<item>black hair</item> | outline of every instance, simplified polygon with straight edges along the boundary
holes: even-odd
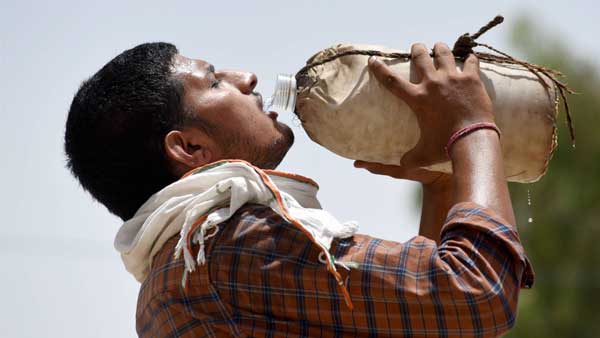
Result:
[[[183,83],[173,74],[172,66],[178,48],[168,43],[159,42],[141,44],[118,55],[91,77],[82,83],[71,104],[66,124],[65,139],[65,151],[68,159],[67,166],[85,189],[111,212],[124,220],[131,218],[139,208],[151,195],[178,179],[170,170],[165,154],[163,139],[169,131],[181,127],[186,121],[186,114],[183,105]]]

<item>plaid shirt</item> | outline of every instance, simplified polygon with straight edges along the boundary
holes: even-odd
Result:
[[[334,279],[319,258],[320,250],[299,230],[265,206],[248,205],[239,210],[234,217],[220,226],[219,232],[206,243],[207,263],[191,274],[186,289],[181,287],[184,266],[182,259],[173,259],[173,251],[179,236],[172,237],[154,258],[150,274],[141,287],[137,310],[137,331],[140,337],[408,337],[497,336],[509,329],[515,322],[518,295],[521,287],[531,287],[533,274],[515,229],[492,211],[472,203],[460,203],[453,207],[442,230],[442,240],[439,246],[432,240],[418,236],[403,244],[361,235],[333,242],[331,250],[337,261],[358,263],[349,270],[339,269],[345,280],[354,306],[353,310],[348,309]]]

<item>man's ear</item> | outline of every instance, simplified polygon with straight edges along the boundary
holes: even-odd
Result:
[[[176,174],[181,175],[190,170],[212,162],[216,160],[215,155],[214,142],[203,132],[195,128],[187,128],[184,130],[172,130],[165,136],[164,141],[165,151],[168,158],[176,172]]]

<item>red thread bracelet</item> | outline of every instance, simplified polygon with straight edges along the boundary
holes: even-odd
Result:
[[[474,131],[481,129],[491,129],[497,132],[498,136],[501,137],[501,132],[499,128],[493,123],[482,122],[480,123],[475,123],[467,126],[453,133],[448,142],[445,148],[445,152],[449,158],[450,156],[449,152],[452,145],[460,138]]]

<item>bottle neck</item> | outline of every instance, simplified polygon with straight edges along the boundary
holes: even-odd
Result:
[[[279,74],[276,80],[275,89],[273,95],[271,99],[271,107],[268,109],[273,109],[283,113],[290,112],[294,112],[295,108],[296,99],[297,91],[296,84],[296,80],[294,76],[286,74]]]

